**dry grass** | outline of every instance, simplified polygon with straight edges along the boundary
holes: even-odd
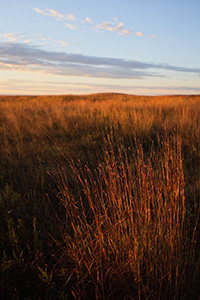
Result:
[[[63,271],[66,282],[70,284],[73,295],[77,299],[126,299],[183,299],[188,296],[187,289],[191,284],[188,275],[189,269],[187,265],[193,263],[193,273],[198,271],[192,257],[195,246],[194,239],[196,241],[195,228],[191,229],[193,233],[193,240],[188,240],[189,227],[185,201],[184,186],[184,179],[182,163],[180,138],[176,136],[172,138],[165,136],[158,153],[152,153],[150,157],[145,159],[141,145],[136,141],[136,147],[131,146],[125,150],[121,141],[116,152],[113,147],[113,141],[108,136],[108,143],[103,162],[99,163],[94,173],[86,166],[82,168],[73,164],[71,166],[77,186],[78,197],[69,191],[66,174],[61,169],[61,181],[59,197],[65,208],[65,223],[62,218],[60,227],[63,239],[62,249],[59,263]],[[68,261],[71,265],[69,269]]]
[[[199,230],[200,162],[200,96],[145,97],[113,94],[99,94],[87,96],[8,97],[0,97],[0,147],[1,159],[0,163],[1,195],[0,200],[1,250],[1,294],[8,299],[176,299],[199,299],[199,253],[200,245],[198,239]]]

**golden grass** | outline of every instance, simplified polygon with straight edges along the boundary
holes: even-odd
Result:
[[[21,299],[155,299],[199,299],[199,242],[200,152],[200,96],[178,96],[146,97],[117,94],[96,94],[87,96],[0,97],[0,177],[1,181],[0,214],[1,255],[2,259],[1,286],[3,296]],[[32,280],[34,288],[29,288]]]
[[[86,166],[82,168],[73,164],[71,166],[77,186],[78,197],[69,191],[66,174],[61,170],[60,199],[65,208],[65,223],[62,218],[60,226],[63,238],[62,250],[60,261],[67,282],[70,281],[75,299],[86,299],[90,293],[94,299],[123,299],[127,297],[134,299],[174,299],[184,296],[188,274],[187,263],[191,258],[191,254],[194,248],[194,242],[187,242],[188,227],[187,223],[181,151],[181,142],[179,137],[170,138],[166,136],[160,148],[158,153],[154,153],[145,161],[141,145],[137,143],[136,149],[131,145],[128,150],[123,148],[123,141],[119,144],[116,153],[113,147],[113,142],[108,136],[108,144],[104,154],[104,160],[99,163],[94,173]],[[74,274],[68,268],[69,260]]]

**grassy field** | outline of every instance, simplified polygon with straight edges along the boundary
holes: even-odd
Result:
[[[0,223],[1,299],[100,299],[174,300],[179,299],[200,299],[200,229],[199,224],[200,200],[200,96],[175,96],[147,97],[118,94],[95,94],[84,96],[0,96]]]

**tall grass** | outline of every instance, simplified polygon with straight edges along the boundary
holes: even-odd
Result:
[[[0,253],[1,261],[0,273],[1,299],[176,299],[198,299],[200,292],[199,260],[200,248],[199,237],[200,161],[200,96],[145,97],[113,94],[102,94],[85,96],[0,97]]]
[[[78,197],[69,190],[65,172],[61,172],[60,199],[65,208],[65,222],[61,222],[61,229],[63,240],[62,249],[59,262],[62,267],[66,281],[66,286],[70,286],[75,299],[189,299],[192,295],[192,291],[187,290],[192,288],[192,278],[197,275],[198,268],[193,259],[194,244],[196,239],[194,228],[189,228],[184,189],[184,177],[182,164],[181,141],[179,136],[170,137],[166,135],[160,145],[158,153],[152,153],[150,157],[145,158],[141,144],[137,142],[126,149],[122,141],[117,143],[117,150],[113,146],[113,140],[109,138],[104,154],[104,160],[98,163],[97,169],[93,173],[87,166],[83,167],[72,164],[71,166],[77,186]],[[191,229],[193,233],[192,241],[188,234]]]

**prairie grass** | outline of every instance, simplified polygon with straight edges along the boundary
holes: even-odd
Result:
[[[1,293],[2,299],[171,299],[198,299],[200,292],[199,260],[200,246],[199,242],[200,152],[200,96],[179,96],[145,97],[116,94],[97,94],[85,96],[76,96],[0,97],[0,207]]]
[[[60,170],[60,190],[59,197],[65,208],[65,221],[61,220],[60,226],[63,240],[59,262],[67,283],[70,283],[72,293],[75,299],[133,299],[190,299],[191,295],[188,291],[191,287],[190,269],[192,264],[193,275],[198,273],[198,266],[194,260],[194,253],[196,238],[196,227],[189,227],[184,191],[185,185],[182,164],[181,144],[180,137],[176,136],[170,137],[166,135],[159,147],[158,152],[151,153],[150,157],[145,158],[141,144],[136,141],[134,146],[130,141],[130,148],[125,150],[123,140],[117,143],[117,150],[113,148],[114,141],[108,137],[107,147],[105,148],[103,161],[99,162],[95,171],[91,172],[87,165],[83,167],[71,164],[77,188],[78,197],[69,190],[65,171]],[[188,235],[190,229],[193,237],[192,241]]]

